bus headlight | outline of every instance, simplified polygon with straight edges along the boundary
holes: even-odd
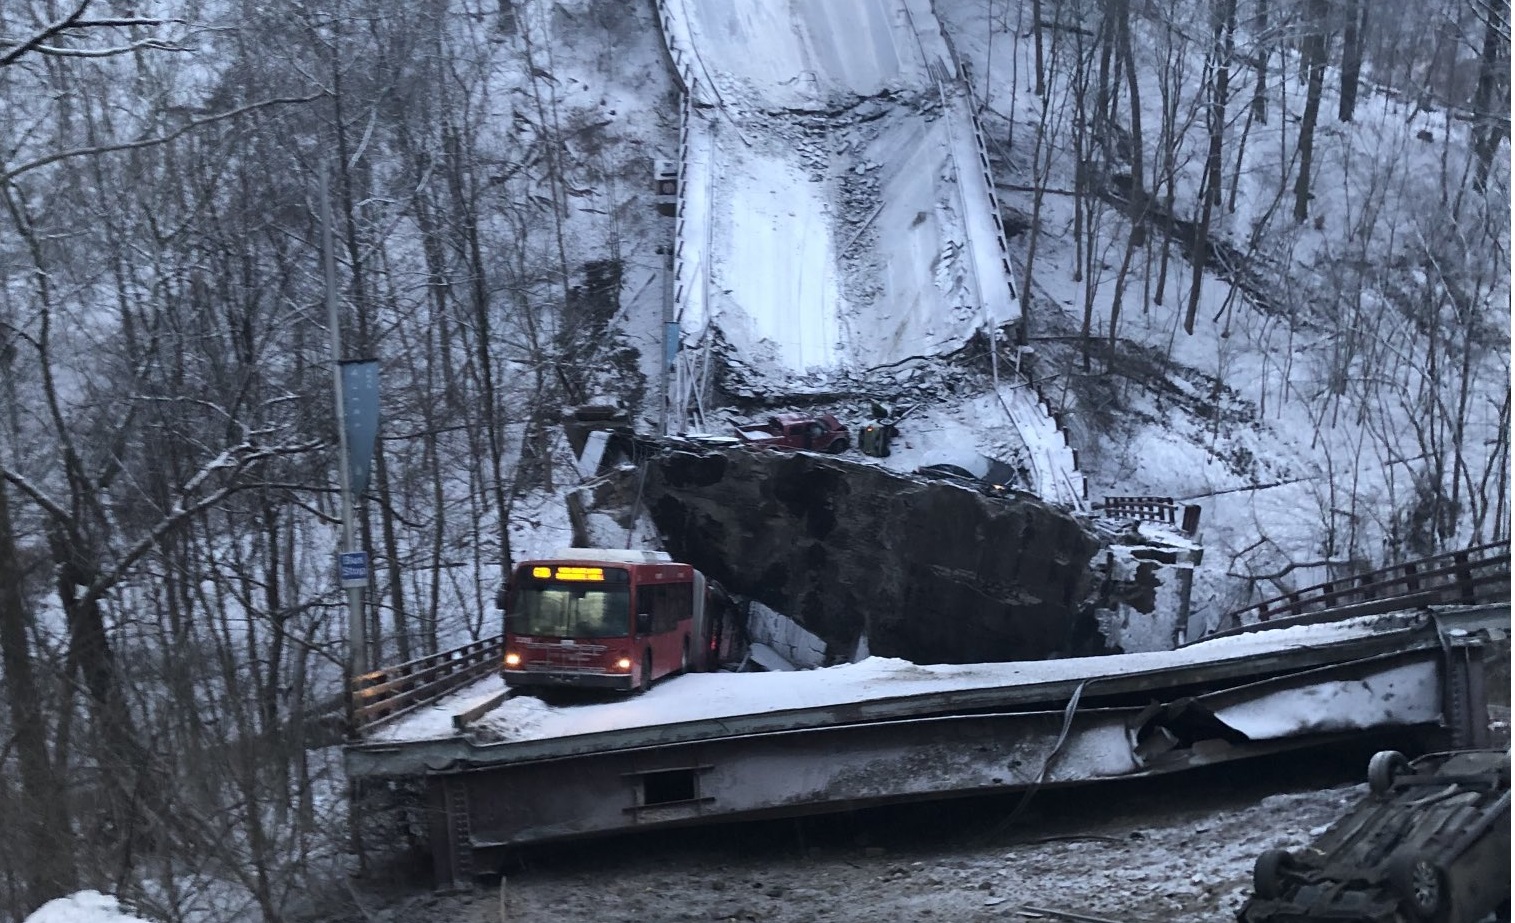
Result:
[[[519,654],[515,652],[507,652],[504,657],[504,663],[506,667],[515,667],[519,666],[521,662],[521,658]]]
[[[623,658],[616,660],[615,665],[616,669],[624,671],[630,671],[633,662],[628,658]]]

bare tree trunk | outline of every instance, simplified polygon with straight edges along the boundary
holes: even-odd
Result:
[[[1501,2],[1490,2],[1482,7],[1485,27],[1480,59],[1479,79],[1474,99],[1474,146],[1477,163],[1473,186],[1480,192],[1485,191],[1496,151],[1507,124],[1503,117],[1508,114],[1509,64],[1509,23],[1506,5]],[[1500,96],[1506,96],[1506,101],[1500,103]]]
[[[1049,94],[1040,94],[1041,108],[1031,160],[1033,187],[1032,211],[1027,236],[1027,253],[1019,288],[1020,303],[1022,318],[1021,329],[1023,338],[1031,335],[1034,317],[1033,286],[1033,269],[1041,233],[1041,216],[1054,153],[1054,143],[1050,136],[1053,113]],[[1059,39],[1054,35],[1052,54],[1056,60]]]
[[[1134,59],[1129,0],[1117,0],[1116,5],[1118,20],[1120,55],[1125,67],[1130,105],[1130,134],[1131,183],[1128,214],[1132,223],[1132,246],[1141,246],[1146,240],[1145,224],[1148,208],[1144,171],[1144,141],[1141,116],[1141,101],[1139,87],[1139,74],[1134,63]]]
[[[284,569],[281,562],[282,544],[279,510],[271,498],[265,493],[260,503],[268,555],[264,569],[265,608],[272,628],[267,669],[261,696],[261,733],[271,740],[277,739],[280,718],[278,704],[283,678],[282,667],[286,640],[285,625],[287,610],[284,604],[282,580]]]
[[[494,371],[493,340],[490,300],[479,228],[477,192],[465,162],[461,136],[456,128],[447,125],[444,129],[445,168],[453,203],[465,239],[460,241],[470,272],[470,306],[474,327],[473,342],[481,389],[480,399],[490,463],[488,489],[493,495],[497,515],[501,567],[508,571],[512,564],[506,491],[503,473],[504,440]]]
[[[1339,105],[1338,119],[1342,122],[1352,122],[1358,95],[1363,52],[1363,46],[1371,4],[1362,0],[1346,0],[1346,27],[1344,35],[1342,59],[1342,84]]]
[[[1161,153],[1161,170],[1154,178],[1153,195],[1162,194],[1164,214],[1169,221],[1175,216],[1176,202],[1176,163],[1178,143],[1177,121],[1179,102],[1183,89],[1183,70],[1178,66],[1179,56],[1185,52],[1175,48],[1173,23],[1166,22],[1165,65],[1159,85],[1162,99],[1162,114],[1159,145]],[[1152,304],[1162,305],[1165,301],[1172,247],[1172,232],[1161,233],[1159,264]]]
[[[1042,0],[1032,0],[1032,10],[1034,41],[1035,95],[1039,97],[1045,97],[1045,71],[1043,41]]]
[[[1108,126],[1115,93],[1112,87],[1111,71],[1116,28],[1107,13],[1102,22],[1099,37],[1099,62],[1092,132],[1095,139],[1108,150]]]
[[[1125,292],[1129,271],[1137,245],[1134,233],[1128,236],[1121,265],[1117,275],[1111,305],[1108,339],[1107,371],[1113,368],[1116,356],[1118,324]]]
[[[1255,80],[1255,87],[1251,105],[1252,117],[1261,124],[1267,124],[1267,72],[1271,46],[1268,36],[1269,20],[1269,0],[1259,0],[1254,28],[1259,37],[1254,66]]]
[[[381,527],[385,551],[387,591],[392,608],[392,630],[396,646],[396,655],[399,661],[406,662],[411,659],[410,620],[408,616],[395,520],[394,499],[390,487],[387,456],[382,439],[378,439],[374,455],[375,479],[379,501]]]
[[[1307,96],[1299,134],[1299,168],[1294,189],[1295,199],[1293,212],[1296,223],[1303,223],[1309,213],[1309,208],[1314,135],[1318,118],[1326,63],[1326,19],[1328,10],[1326,0],[1309,0],[1309,19],[1301,57],[1307,72]]]
[[[47,749],[47,730],[32,664],[25,605],[21,592],[22,574],[9,508],[5,481],[0,478],[0,662],[4,668],[5,692],[11,720],[13,739],[18,758],[23,796],[30,808],[24,815],[19,830],[30,858],[24,865],[25,899],[29,907],[37,907],[53,897],[74,890],[78,877],[62,778],[53,770]]]
[[[1087,242],[1084,253],[1084,300],[1080,342],[1082,350],[1082,368],[1085,373],[1091,372],[1093,335],[1092,320],[1096,289],[1095,270],[1096,261],[1095,250],[1099,236],[1098,225],[1103,210],[1101,197],[1091,195],[1086,198],[1088,213],[1086,224],[1089,229]]]
[[[1250,135],[1250,131],[1255,119],[1255,107],[1250,107],[1244,122],[1236,146],[1236,152],[1226,206],[1228,214],[1235,214],[1237,207],[1237,199],[1247,143]]]
[[[1074,113],[1071,135],[1074,163],[1073,209],[1074,213],[1073,234],[1075,249],[1072,277],[1074,283],[1083,279],[1083,250],[1086,245],[1087,229],[1085,225],[1085,200],[1089,193],[1089,175],[1090,145],[1088,117],[1089,61],[1086,57],[1083,32],[1075,33],[1076,64],[1070,78],[1071,91],[1073,95]]]
[[[1209,141],[1201,194],[1200,214],[1196,226],[1193,250],[1191,257],[1192,267],[1190,291],[1184,319],[1184,331],[1189,334],[1193,333],[1209,246],[1208,242],[1214,207],[1220,203],[1222,176],[1223,137],[1226,123],[1229,88],[1230,60],[1233,53],[1236,6],[1235,0],[1218,0],[1212,8],[1212,66],[1207,113]]]

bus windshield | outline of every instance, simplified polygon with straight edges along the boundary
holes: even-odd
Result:
[[[597,638],[624,637],[629,634],[629,591],[627,587],[592,586],[548,583],[523,586],[518,592],[511,622],[511,632],[523,636],[566,638]]]

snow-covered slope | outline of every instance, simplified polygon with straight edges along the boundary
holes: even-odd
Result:
[[[1367,81],[1355,122],[1321,124],[1311,220],[1298,224],[1270,204],[1289,183],[1303,101],[1294,51],[1270,49],[1268,123],[1253,122],[1241,161],[1227,135],[1227,203],[1215,235],[1258,266],[1267,301],[1257,305],[1222,272],[1204,270],[1194,332],[1181,329],[1191,269],[1174,238],[1161,301],[1161,231],[1133,261],[1118,313],[1114,281],[1131,226],[1117,205],[1102,204],[1076,244],[1070,31],[1049,53],[1047,95],[1035,95],[1029,5],[954,0],[660,1],[662,37],[688,96],[680,155],[682,184],[673,291],[684,343],[674,404],[709,412],[715,368],[739,369],[742,400],[778,404],[795,394],[893,395],[900,405],[926,400],[904,423],[890,459],[853,459],[903,469],[944,461],[970,468],[986,454],[1026,471],[1031,489],[1060,502],[1111,495],[1159,495],[1201,505],[1205,560],[1196,577],[1194,612],[1202,620],[1256,597],[1415,554],[1408,541],[1425,541],[1435,516],[1445,546],[1500,536],[1508,509],[1494,498],[1506,490],[1508,349],[1488,351],[1468,334],[1508,313],[1507,234],[1497,205],[1509,178],[1502,164],[1486,196],[1491,223],[1457,222],[1439,192],[1468,157],[1467,127],[1449,113],[1413,110]],[[999,345],[1000,388],[990,386],[978,344],[940,361],[983,328],[1019,317],[1009,280],[985,285],[981,277],[1003,257],[973,222],[968,180],[979,174],[971,123],[950,114],[967,100],[943,75],[954,52],[967,64],[992,142],[1000,197],[1030,225],[1034,187],[1044,186],[1031,284],[1030,337],[1040,394],[1006,371],[1014,352]],[[1154,170],[1163,80],[1170,80],[1187,112],[1199,104],[1205,45],[1161,25],[1182,20],[1183,3],[1144,6],[1134,22],[1149,171]],[[1203,161],[1203,119],[1181,123],[1174,214],[1192,217]],[[865,420],[867,400],[837,397],[828,407],[854,427]],[[1241,131],[1252,74],[1238,75],[1232,117]],[[1017,276],[1028,256],[1024,231],[1009,241]],[[1423,336],[1425,319],[1438,321],[1452,338]],[[1477,197],[1469,189],[1454,200],[1475,218]],[[1082,362],[1086,311],[1095,360]],[[1035,143],[1044,98],[1050,134]],[[632,339],[656,344],[662,337],[638,327]],[[1080,10],[1097,25],[1100,8]]]

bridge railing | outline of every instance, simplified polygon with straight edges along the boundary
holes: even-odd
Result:
[[[1106,496],[1102,504],[1094,509],[1108,518],[1134,520],[1172,525],[1191,535],[1197,531],[1202,507],[1191,504],[1179,504],[1169,497],[1144,497]]]
[[[1285,616],[1292,616],[1341,608],[1381,600],[1404,599],[1416,605],[1435,603],[1474,603],[1509,596],[1510,572],[1510,541],[1502,541],[1471,547],[1320,584],[1266,599],[1251,606],[1228,613],[1220,622],[1220,626],[1243,626]]]
[[[351,683],[354,729],[360,732],[384,721],[396,718],[435,701],[465,685],[499,668],[505,639],[501,635],[466,643],[460,646],[399,664],[381,667],[357,677]]]

